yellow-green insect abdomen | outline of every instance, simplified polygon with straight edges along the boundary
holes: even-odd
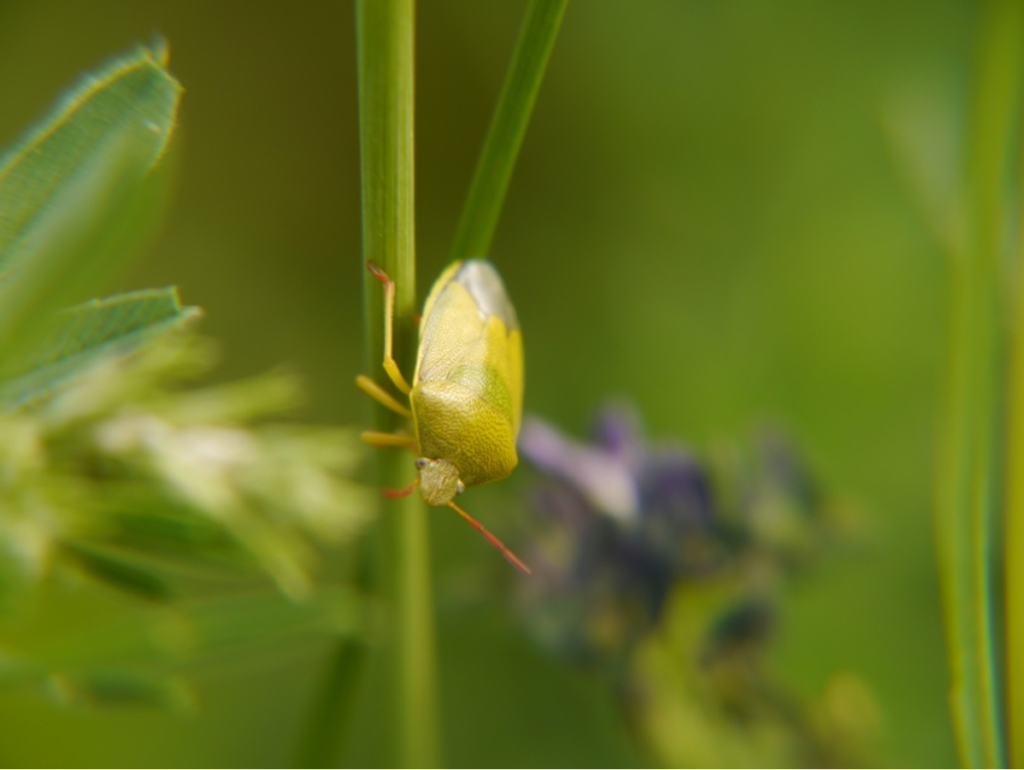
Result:
[[[523,359],[521,334],[513,306],[495,269],[485,260],[474,259],[452,265],[440,276],[427,300],[421,325],[419,352],[410,397],[419,455],[423,458],[449,460],[455,467],[464,486],[480,485],[507,477],[518,463],[515,445],[520,423],[523,391]]]
[[[514,435],[510,423],[502,413],[482,400],[471,390],[457,383],[435,382],[415,386],[411,397],[420,457],[447,459],[459,470],[459,479],[468,487],[500,480],[508,476],[517,464]]]

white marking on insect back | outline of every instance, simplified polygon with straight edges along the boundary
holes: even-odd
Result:
[[[485,320],[492,315],[500,319],[509,330],[519,328],[518,320],[513,306],[506,292],[502,281],[493,266],[485,260],[473,259],[466,261],[453,278],[467,290],[476,302],[481,319]]]

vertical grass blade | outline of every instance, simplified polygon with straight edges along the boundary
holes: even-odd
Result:
[[[414,0],[360,0],[357,5],[363,232],[363,262],[372,261],[396,282],[395,355],[407,377],[411,377],[415,340],[414,151]],[[390,638],[378,653],[389,658],[379,669],[391,677],[388,713],[394,728],[394,754],[385,763],[411,767],[433,767],[439,765],[439,741],[434,616],[426,508],[417,494],[388,504],[390,510],[382,519],[376,570],[377,588],[389,597],[395,619]],[[383,294],[381,284],[362,267],[370,371],[379,373],[383,354]],[[393,488],[406,487],[415,474],[409,456],[393,451],[383,455],[382,485]],[[376,425],[383,430],[394,430],[397,417],[378,406]]]
[[[452,258],[460,258],[489,255],[494,234],[518,154],[567,4],[569,0],[530,0],[509,71],[478,162],[452,247]]]
[[[1005,695],[1009,766],[1024,767],[1024,238],[1018,232],[1013,267],[1012,315],[1010,320],[1009,383],[1007,398],[1008,419],[1006,433],[1006,515],[1004,531],[1005,595]],[[1010,127],[1017,129],[1012,136],[1019,137],[1021,126],[1021,71],[1024,66],[1024,5],[1020,1],[1006,4],[1000,23],[1007,25],[1003,32],[1008,38],[1004,46],[1006,54],[998,66],[1005,69],[1006,87],[1017,98],[1007,107],[1016,109],[1016,115],[1009,115]],[[1017,138],[1015,152],[1018,164],[1016,191],[1019,199],[1024,188],[1024,156],[1019,138]],[[1019,209],[1017,221],[1021,222],[1024,209]]]
[[[937,529],[952,680],[951,705],[962,765],[973,767],[1004,767],[1006,756],[1000,673],[999,618],[994,590],[997,578],[993,554],[999,514],[1004,413],[1002,379],[1005,364],[1004,295],[1002,288],[1002,239],[1007,230],[1005,202],[1006,171],[1019,92],[1021,5],[1017,0],[997,0],[983,8],[977,39],[965,198],[968,228],[965,246],[951,254],[951,332],[942,452],[937,479]]]
[[[387,640],[370,648],[358,642],[342,642],[334,654],[309,721],[298,761],[305,766],[331,767],[339,764],[339,745],[352,729],[349,723],[357,698],[369,697],[371,688],[387,702],[382,718],[390,740],[374,747],[374,766],[437,767],[440,761],[434,615],[426,509],[417,494],[398,501],[389,501],[374,536],[374,554],[358,570],[357,580],[363,588],[386,598],[391,614]],[[370,260],[395,282],[394,354],[406,378],[411,376],[415,349],[414,146],[414,0],[356,0],[363,252],[356,269],[364,281],[364,320],[367,372],[379,380],[382,376],[384,289],[365,267]],[[380,453],[380,485],[385,488],[406,488],[416,472],[408,454],[396,451]],[[399,417],[378,405],[375,412],[376,429],[390,432],[399,427]]]
[[[1007,449],[1006,519],[1004,532],[1006,641],[1006,691],[1009,764],[1013,767],[1024,767],[1024,241],[1019,241],[1017,250],[1016,279],[1013,300],[1014,304],[1011,332],[1008,408]],[[1024,189],[1024,169],[1021,170],[1019,186]]]

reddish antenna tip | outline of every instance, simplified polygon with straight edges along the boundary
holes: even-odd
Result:
[[[453,502],[449,501],[448,505],[457,512],[478,531],[496,548],[504,555],[507,561],[519,570],[525,574],[532,574],[530,568],[521,560],[494,535],[490,532],[481,524]]]
[[[532,575],[532,570],[513,553],[507,549],[503,549],[503,555],[505,556],[506,560],[523,573],[527,575]]]

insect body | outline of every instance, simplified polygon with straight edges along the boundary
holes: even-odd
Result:
[[[416,367],[411,387],[401,373],[392,353],[394,282],[371,263],[368,267],[385,286],[385,344],[384,367],[395,386],[408,396],[409,409],[367,376],[360,375],[356,382],[362,390],[389,408],[412,419],[414,437],[399,433],[363,432],[363,440],[378,446],[403,446],[415,452],[419,478],[408,489],[391,495],[408,494],[417,484],[426,503],[437,506],[448,505],[465,518],[518,568],[529,573],[529,569],[492,534],[452,501],[468,487],[497,481],[508,476],[518,463],[515,444],[520,424],[523,390],[523,358],[521,333],[513,306],[494,267],[487,260],[473,259],[454,263],[442,273],[427,298],[420,327]]]

